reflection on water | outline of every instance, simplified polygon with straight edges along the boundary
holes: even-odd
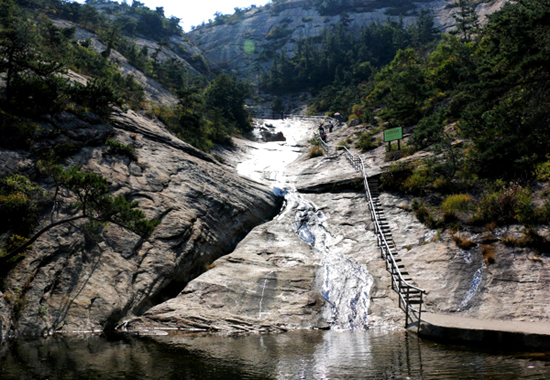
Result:
[[[0,354],[0,379],[301,379],[544,379],[550,377],[550,362],[547,356],[502,354],[468,350],[419,340],[407,332],[370,331],[296,331],[283,334],[255,335],[177,334],[154,337],[137,337],[121,335],[103,336],[57,336],[46,339],[21,339],[3,343]]]

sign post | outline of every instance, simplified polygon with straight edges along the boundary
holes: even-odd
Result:
[[[400,151],[400,140],[403,136],[402,127],[395,127],[397,128],[393,128],[385,130],[384,131],[384,142],[388,142],[390,150],[391,152],[391,142],[397,140],[398,140],[398,148]]]

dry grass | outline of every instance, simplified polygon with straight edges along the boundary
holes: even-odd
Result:
[[[481,246],[481,252],[485,260],[486,265],[488,266],[494,263],[495,263],[495,253],[496,249],[493,245],[487,244],[485,244]]]
[[[456,233],[451,236],[452,239],[456,244],[459,248],[467,250],[473,247],[477,244],[476,242],[460,233]]]
[[[324,153],[323,149],[321,146],[317,145],[312,147],[311,147],[308,154],[308,158],[312,158],[322,156]]]

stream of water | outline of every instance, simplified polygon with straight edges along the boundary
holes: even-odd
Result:
[[[321,277],[322,289],[318,289],[331,309],[326,317],[332,329],[341,330],[366,329],[368,322],[368,309],[370,302],[370,290],[373,280],[366,267],[350,260],[340,253],[328,248],[331,239],[330,230],[324,215],[315,204],[304,195],[300,194],[290,185],[286,183],[284,168],[302,153],[299,149],[292,149],[301,143],[305,143],[308,133],[307,123],[311,134],[312,122],[289,121],[279,120],[270,122],[270,127],[274,129],[274,133],[283,132],[287,142],[275,142],[267,143],[260,149],[255,150],[252,158],[237,167],[240,174],[257,180],[271,183],[275,193],[285,197],[285,212],[295,212],[293,227],[296,233],[304,242],[308,243],[319,258],[321,270]]]
[[[294,212],[293,227],[299,237],[310,245],[319,259],[322,288],[318,289],[329,305],[326,317],[332,328],[327,331],[293,331],[282,334],[247,334],[227,335],[203,333],[172,333],[160,336],[133,336],[118,334],[56,336],[45,338],[20,338],[0,343],[0,379],[205,379],[279,379],[511,379],[550,379],[550,354],[533,354],[490,351],[439,344],[420,339],[404,331],[365,330],[372,279],[366,268],[327,248],[332,246],[330,228],[325,216],[314,203],[295,191],[286,183],[281,170],[300,154],[294,144],[304,139],[308,130],[297,122],[281,121],[275,126],[287,136],[287,143],[268,143],[238,170],[258,180],[269,180],[276,191],[285,195],[287,206],[282,213]],[[479,283],[477,276],[472,282],[472,291],[476,290]],[[264,287],[270,277],[269,272],[265,279]]]
[[[327,317],[332,329],[343,330],[366,329],[368,325],[368,310],[370,302],[369,295],[373,280],[365,265],[361,265],[347,258],[339,252],[329,249],[329,240],[333,239],[329,232],[325,216],[314,203],[295,191],[287,190],[285,194],[286,201],[294,204],[295,215],[293,228],[301,239],[310,245],[320,258],[322,287],[320,291],[326,301],[330,306],[330,313]]]

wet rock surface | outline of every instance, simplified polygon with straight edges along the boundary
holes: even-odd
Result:
[[[324,283],[328,278],[323,249],[337,254],[356,265],[365,265],[375,281],[370,288],[365,288],[369,301],[368,316],[364,316],[365,327],[391,329],[403,327],[403,315],[397,306],[397,297],[391,289],[388,277],[371,229],[367,205],[361,192],[349,187],[358,176],[343,156],[306,159],[308,147],[304,142],[313,133],[314,123],[295,122],[291,127],[304,131],[286,142],[300,152],[297,160],[284,168],[284,174],[274,174],[277,170],[257,157],[258,149],[275,150],[282,147],[277,143],[267,143],[262,147],[246,141],[239,141],[240,146],[247,146],[241,159],[255,161],[263,180],[276,187],[309,188],[309,193],[286,198],[286,203],[280,214],[273,220],[254,229],[238,246],[235,251],[216,261],[212,268],[193,281],[176,297],[147,311],[142,317],[130,321],[123,327],[142,332],[157,328],[205,329],[217,331],[284,331],[293,329],[338,327],[338,313],[332,306],[333,298],[324,292]],[[319,232],[313,233],[313,240],[322,238],[321,247],[314,242],[299,236],[297,220],[304,215],[306,203],[315,205],[312,213],[322,215],[322,237]],[[328,185],[329,191],[317,189],[333,179],[334,168],[341,168],[337,186]],[[345,275],[335,281],[345,283]],[[333,287],[329,292],[337,292]]]
[[[194,328],[236,331],[284,331],[289,329],[334,327],[330,304],[323,293],[323,260],[318,251],[297,236],[295,217],[301,212],[299,204],[289,203],[274,220],[256,228],[239,245],[235,251],[216,261],[213,268],[191,282],[187,288],[175,298],[150,310],[139,319],[131,321],[125,327],[142,331],[154,328]],[[547,274],[548,257],[498,245],[498,258],[488,266],[481,253],[479,244],[466,251],[458,248],[448,232],[431,230],[419,222],[411,211],[411,197],[381,192],[379,198],[389,223],[399,256],[416,284],[427,291],[425,311],[474,318],[546,322],[549,314],[545,293],[550,281]],[[398,307],[397,294],[391,289],[389,275],[381,258],[369,212],[362,190],[356,187],[357,175],[341,151],[333,151],[331,155],[310,159],[306,158],[307,144],[288,142],[302,151],[299,158],[286,166],[282,182],[295,188],[323,214],[327,233],[326,246],[357,264],[365,264],[373,281],[369,294],[370,302],[367,321],[367,328],[399,329],[404,327],[404,314]],[[362,154],[368,173],[380,173],[389,167],[382,148]],[[329,136],[329,144],[334,144],[347,135],[355,133],[356,129],[342,125]],[[254,151],[262,148],[255,143],[241,141],[243,159],[253,160]],[[278,185],[282,175],[275,175],[268,165],[261,169],[263,180]],[[305,124],[307,132],[300,137],[307,140],[315,126]],[[275,145],[266,145],[269,151]]]

